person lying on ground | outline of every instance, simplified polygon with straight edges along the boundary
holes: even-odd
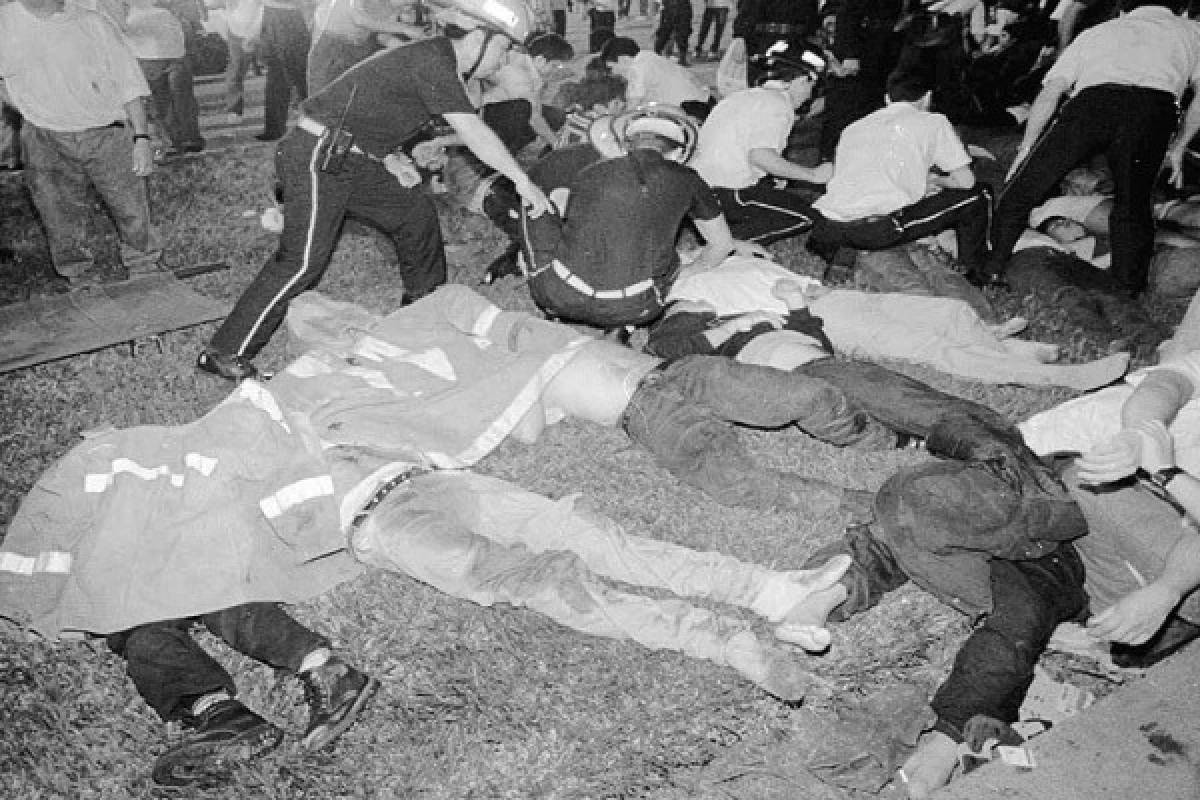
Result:
[[[541,352],[504,358],[489,376],[476,375],[491,396],[516,388],[483,430],[455,419],[432,431],[419,416],[419,402],[387,404],[387,381],[419,376],[423,365],[445,376],[449,361],[428,349],[408,350],[364,334],[352,364],[318,351],[307,353],[268,383],[247,380],[212,411],[190,424],[109,430],[85,439],[43,475],[20,506],[0,551],[0,615],[51,640],[81,632],[114,637],[151,704],[169,718],[191,711],[200,717],[198,735],[165,760],[165,777],[180,781],[207,759],[224,759],[228,748],[272,745],[275,729],[215,694],[232,688],[190,642],[187,621],[195,617],[239,649],[315,683],[335,678],[306,737],[316,747],[344,729],[374,685],[321,651],[327,646],[266,604],[304,601],[358,575],[369,565],[401,572],[475,603],[526,606],[586,633],[632,639],[653,648],[671,648],[727,666],[786,701],[801,699],[809,677],[788,650],[757,634],[747,621],[694,606],[683,598],[707,598],[749,610],[780,629],[780,638],[817,650],[828,645],[828,634],[789,614],[810,593],[834,583],[849,561],[840,558],[813,572],[776,571],[731,558],[628,534],[572,496],[553,501],[497,479],[436,465],[467,466],[489,450],[477,441],[517,422],[515,414],[558,363]],[[536,338],[525,314],[487,315],[504,343]],[[464,384],[477,370],[461,359],[454,364]],[[166,668],[180,671],[171,686],[153,685]],[[205,696],[218,705],[198,709],[194,703]],[[636,586],[664,590],[671,595],[641,593]],[[402,384],[413,391],[433,383],[416,381]]]
[[[1062,385],[1084,390],[1105,386],[1123,375],[1129,364],[1129,353],[1117,353],[1083,364],[1058,364],[1059,351],[1056,345],[1013,338],[1026,324],[1019,316],[997,324],[987,324],[961,299],[823,287],[817,291],[806,287],[803,301],[810,312],[821,320],[823,331],[838,353],[868,360],[889,359],[925,364],[958,376],[990,383],[1018,383],[1028,385]],[[809,288],[819,283],[764,259],[731,257],[719,267],[678,280],[668,296],[668,307],[677,300],[706,304],[709,314],[694,318],[687,326],[707,327],[712,321],[765,312],[781,318],[792,310],[787,299],[781,299],[778,288],[799,281]],[[792,306],[802,301],[793,294]],[[666,330],[685,323],[674,322]]]
[[[874,520],[814,555],[814,562],[848,552],[855,560],[842,580],[848,599],[838,602],[838,587],[812,596],[808,623],[830,610],[829,620],[841,619],[875,604],[883,594],[911,579],[957,609],[984,619],[957,655],[952,672],[932,699],[939,721],[904,768],[910,797],[922,797],[950,780],[962,741],[975,749],[990,737],[1004,744],[1021,741],[1011,727],[1033,676],[1033,668],[1058,623],[1082,620],[1095,638],[1112,643],[1114,660],[1119,666],[1144,667],[1157,662],[1200,635],[1200,543],[1193,520],[1200,511],[1197,438],[1200,350],[1171,355],[1163,366],[1134,373],[1128,383],[1079,398],[1032,417],[1019,427],[1032,449],[1047,456],[1048,469],[1033,481],[1008,479],[983,465],[943,463],[903,470],[888,480],[876,495]],[[1051,459],[1053,452],[1083,456]]]

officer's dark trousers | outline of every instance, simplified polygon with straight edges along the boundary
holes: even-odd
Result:
[[[1115,186],[1114,205],[1110,217],[1113,278],[1131,292],[1144,290],[1153,249],[1152,191],[1177,121],[1176,103],[1171,93],[1137,87],[1106,85],[1085,89],[1066,102],[1036,142],[1027,158],[997,197],[992,233],[993,253],[990,272],[1000,275],[1026,225],[1030,210],[1045,200],[1065,174],[1098,152],[1106,154]]]
[[[434,204],[419,188],[403,188],[381,163],[362,155],[348,154],[341,171],[331,175],[320,168],[328,134],[320,139],[297,128],[280,141],[276,156],[276,172],[284,187],[284,227],[276,253],[268,260],[214,336],[210,346],[223,353],[253,357],[265,345],[283,319],[290,299],[317,284],[328,264],[345,217],[351,216],[375,227],[390,237],[402,262],[400,270],[406,297],[415,300],[446,281],[446,263],[440,224]]]

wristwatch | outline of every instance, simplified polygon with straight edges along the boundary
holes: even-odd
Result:
[[[1179,475],[1185,473],[1185,470],[1177,466],[1170,466],[1152,472],[1142,469],[1138,469],[1138,477],[1162,491],[1167,491],[1168,484]]]

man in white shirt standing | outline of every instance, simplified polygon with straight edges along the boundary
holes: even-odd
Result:
[[[1030,209],[1041,203],[1067,172],[1092,154],[1105,153],[1112,171],[1116,191],[1109,224],[1112,248],[1112,276],[1132,294],[1144,290],[1153,249],[1152,189],[1165,159],[1175,184],[1181,183],[1183,155],[1189,141],[1200,129],[1200,103],[1193,103],[1177,133],[1178,103],[1187,86],[1200,86],[1200,29],[1179,17],[1184,0],[1135,0],[1129,13],[1085,31],[1065,49],[1043,81],[1043,88],[1033,104],[1022,141],[1004,189],[998,194],[992,236],[994,250],[985,272],[974,276],[980,282],[1000,280],[1015,244],[1023,232]]]
[[[985,257],[991,206],[991,187],[976,183],[972,160],[947,117],[930,111],[933,89],[924,73],[897,72],[888,80],[887,105],[847,127],[842,133],[826,194],[813,203],[822,216],[816,223],[808,246],[828,258],[841,245],[872,251],[919,239],[953,226],[956,231],[959,261],[970,270],[979,270]]]
[[[91,182],[107,205],[120,235],[122,261],[130,274],[160,269],[162,244],[150,221],[145,177],[154,169],[153,156],[142,99],[150,93],[139,65],[115,26],[100,14],[60,0],[19,0],[0,6],[0,95],[23,115],[22,142],[30,191],[46,230],[54,269],[64,278],[78,281],[94,264],[93,253],[87,245],[90,204],[86,185]]]

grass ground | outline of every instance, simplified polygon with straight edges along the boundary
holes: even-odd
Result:
[[[818,781],[802,766],[839,710],[875,691],[909,684],[928,690],[940,682],[967,630],[962,619],[918,590],[906,586],[877,609],[835,629],[832,651],[820,658],[797,653],[814,675],[814,690],[802,705],[782,704],[727,670],[681,656],[576,634],[524,610],[476,608],[397,575],[369,574],[295,610],[296,616],[327,633],[358,663],[383,679],[383,688],[355,727],[327,752],[303,756],[292,738],[280,752],[204,790],[170,791],[151,785],[148,766],[176,732],[167,730],[133,691],[120,662],[100,642],[52,645],[11,640],[0,644],[0,796],[14,798],[210,797],[215,798],[762,798],[782,796],[837,800],[857,796]],[[845,521],[834,514],[816,518],[724,508],[673,480],[617,431],[566,421],[533,447],[505,443],[478,468],[554,498],[575,491],[632,531],[783,567],[799,565],[813,549],[837,537]],[[6,525],[29,486],[86,430],[104,425],[179,424],[201,415],[226,393],[229,385],[194,370],[191,362],[213,329],[209,325],[162,335],[160,347],[115,347],[0,376],[0,525]],[[169,233],[169,251],[183,262],[228,261],[233,269],[191,280],[197,290],[232,302],[275,245],[251,214],[265,205],[271,183],[270,150],[257,146],[177,162],[152,177],[153,209]],[[825,447],[796,432],[745,432],[745,439],[762,461],[874,490],[895,468],[928,457],[909,451],[867,454]],[[49,275],[48,256],[26,196],[12,177],[0,179],[0,303],[61,289]],[[344,237],[320,290],[382,312],[397,305],[401,289],[385,246],[370,232],[351,228]],[[246,702],[296,731],[303,725],[303,708],[296,683],[208,642],[237,678]],[[443,207],[452,280],[473,284],[502,244],[486,221]],[[1067,398],[1065,390],[983,386],[914,367],[901,369],[948,391],[986,402],[1016,418]],[[996,295],[1003,309],[1032,318],[1031,335],[1065,345],[1072,360],[1097,351],[1041,300]],[[481,290],[505,308],[531,308],[519,281],[509,279]],[[776,246],[777,258],[799,270],[815,271],[816,262],[795,243]],[[259,359],[261,367],[280,367],[288,356],[280,336]]]

